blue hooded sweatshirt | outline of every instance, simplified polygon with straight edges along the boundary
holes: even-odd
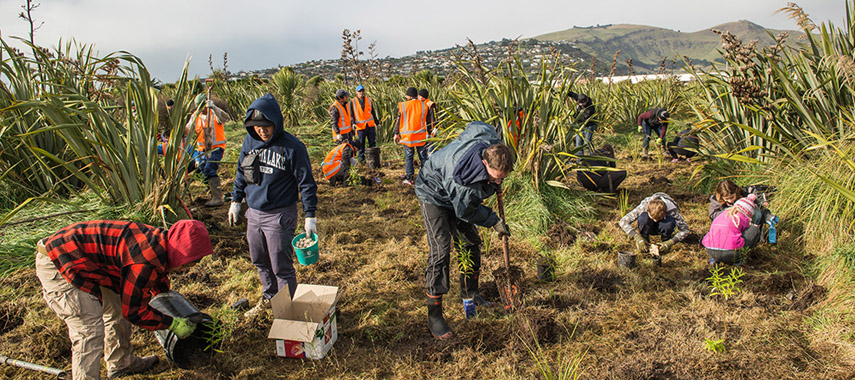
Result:
[[[419,172],[415,185],[415,192],[420,201],[441,207],[453,209],[456,217],[466,222],[486,227],[494,226],[500,220],[497,214],[482,204],[483,200],[493,195],[498,190],[498,185],[489,182],[489,177],[482,160],[483,151],[490,145],[502,143],[494,127],[483,122],[474,121],[452,142],[432,155]]]
[[[259,153],[261,180],[259,184],[247,184],[242,170],[238,167],[234,181],[232,202],[240,202],[245,198],[249,207],[257,210],[268,211],[297,203],[299,191],[306,217],[314,217],[317,206],[317,186],[313,177],[310,161],[305,145],[294,136],[284,130],[281,109],[274,97],[268,93],[254,101],[246,112],[245,123],[249,120],[254,110],[259,111],[274,124],[274,133],[269,141],[263,141],[251,126],[246,127],[248,133],[243,142],[238,162],[242,162],[246,154]]]

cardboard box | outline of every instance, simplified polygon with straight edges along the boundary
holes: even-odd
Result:
[[[279,291],[271,300],[271,304],[274,320],[267,339],[275,339],[276,351],[278,356],[298,358],[323,359],[337,339],[337,330],[335,308],[338,296],[338,287],[318,285],[298,284],[292,300],[287,286]]]

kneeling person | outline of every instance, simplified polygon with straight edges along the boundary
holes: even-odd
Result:
[[[673,246],[684,239],[690,232],[689,227],[681,215],[675,201],[666,193],[658,192],[646,198],[634,209],[621,218],[619,225],[626,234],[635,240],[635,245],[638,253],[643,254],[648,252],[650,247],[650,235],[661,235],[662,242],[658,245],[658,254],[654,254],[654,259],[660,260],[660,255],[668,253]],[[637,228],[633,228],[631,224],[637,220]],[[675,235],[674,230],[679,230]]]
[[[356,164],[356,159],[352,157],[357,148],[347,142],[343,142],[329,152],[325,158],[322,167],[323,175],[329,180],[331,187],[341,183],[346,183],[351,166]]]

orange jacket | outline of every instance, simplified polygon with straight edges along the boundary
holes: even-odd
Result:
[[[326,156],[322,165],[323,174],[328,180],[337,175],[342,169],[342,154],[345,147],[350,147],[351,153],[356,151],[353,146],[345,142],[332,149]]]
[[[351,132],[352,127],[352,123],[351,116],[347,108],[335,99],[333,103],[330,107],[331,110],[334,106],[338,111],[339,117],[336,124],[339,130],[338,134],[333,127],[332,134],[333,139],[336,139],[339,134],[346,134]]]
[[[224,129],[224,124],[220,122],[218,118],[214,116],[212,111],[208,111],[207,117],[203,117],[201,112],[197,117],[195,123],[195,129],[197,133],[197,149],[201,151],[205,151],[205,135],[204,131],[209,119],[214,135],[214,141],[211,142],[211,148],[226,148],[226,139]]]
[[[368,127],[375,127],[376,125],[372,112],[372,102],[369,97],[365,96],[365,107],[363,110],[360,104],[359,99],[355,97],[351,101],[351,106],[353,113],[355,128],[358,131],[364,130]]]
[[[426,120],[427,108],[424,102],[414,99],[399,103],[398,133],[400,136],[400,143],[409,147],[416,147],[424,145],[427,137]]]

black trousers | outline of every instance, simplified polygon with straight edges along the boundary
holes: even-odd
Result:
[[[666,214],[666,216],[661,220],[655,223],[649,216],[648,212],[644,212],[637,218],[637,223],[639,232],[644,238],[649,239],[649,236],[661,235],[662,241],[670,239],[676,228],[676,220],[671,216]]]
[[[471,269],[476,273],[480,272],[481,260],[480,246],[482,242],[475,225],[461,220],[456,217],[453,209],[442,207],[427,203],[420,202],[424,222],[427,233],[429,248],[426,271],[425,270],[426,293],[431,296],[440,296],[449,292],[449,277],[450,253],[453,242],[457,251],[468,250],[473,264]]]

